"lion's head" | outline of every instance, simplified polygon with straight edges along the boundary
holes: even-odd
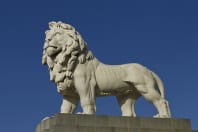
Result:
[[[66,24],[62,22],[50,22],[49,25],[49,30],[46,31],[46,36],[43,51],[42,63],[48,65],[50,73],[50,80],[56,83],[58,87],[58,91],[60,91],[60,89],[65,89],[72,86],[72,74],[75,68],[75,64],[78,63],[83,63],[87,60],[89,60],[93,58],[92,52],[88,51],[87,46],[85,42],[82,38],[80,34],[75,30],[75,28],[68,24]]]

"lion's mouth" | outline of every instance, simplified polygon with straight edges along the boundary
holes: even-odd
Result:
[[[64,81],[60,82],[57,83],[57,88],[60,90],[64,90],[68,87],[67,86],[65,79]]]
[[[49,45],[48,47],[53,47],[51,48],[57,49],[58,47],[53,45]]]
[[[50,46],[52,45],[48,46],[46,50],[47,50],[47,54],[50,56],[52,56],[60,52],[62,50],[60,48],[56,46]]]

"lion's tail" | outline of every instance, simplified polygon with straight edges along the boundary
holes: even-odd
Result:
[[[160,93],[162,98],[165,98],[164,86],[161,80],[158,75],[157,75],[153,72],[151,72],[156,82]]]

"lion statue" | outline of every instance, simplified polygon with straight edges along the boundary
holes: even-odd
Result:
[[[154,117],[163,118],[170,118],[171,115],[169,107],[168,102],[165,98],[164,91],[164,87],[162,82],[156,74],[145,67],[139,64],[135,63],[119,65],[107,65],[102,63],[96,58],[94,56],[91,51],[89,51],[86,43],[81,36],[75,29],[74,27],[68,24],[61,22],[53,22],[55,21],[49,23],[49,30],[46,31],[46,36],[43,51],[42,63],[48,66],[50,75],[50,81],[54,82],[57,86],[57,90],[63,97],[61,108],[61,113],[74,113],[79,100],[83,111],[82,114],[95,114],[96,108],[95,98],[99,96],[116,96],[118,102],[121,108],[122,116],[128,116],[135,117],[134,105],[137,99],[142,96],[148,101],[154,105],[158,112]]]

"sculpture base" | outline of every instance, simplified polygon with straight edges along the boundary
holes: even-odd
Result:
[[[198,132],[196,131],[192,131],[190,121],[189,119],[176,119],[168,118],[164,119],[156,118],[139,118],[123,117],[107,116],[85,115],[60,114],[57,114],[42,121],[40,122],[36,128],[36,132]]]

